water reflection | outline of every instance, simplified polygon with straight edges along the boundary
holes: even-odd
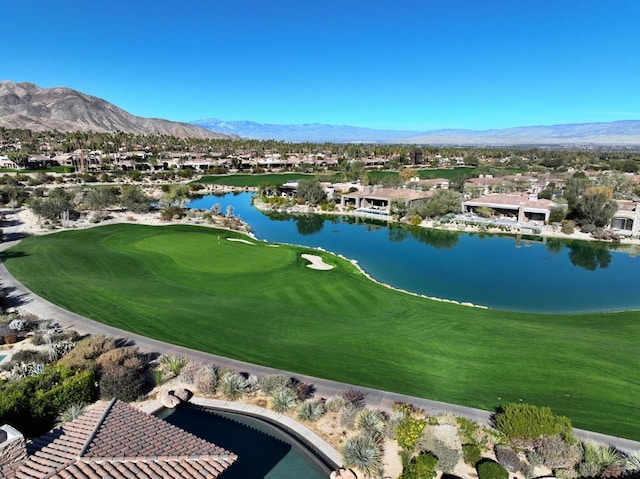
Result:
[[[611,254],[605,245],[593,242],[579,241],[574,241],[566,245],[570,250],[568,254],[570,260],[573,265],[590,271],[594,271],[598,269],[606,269],[610,264],[612,259]]]

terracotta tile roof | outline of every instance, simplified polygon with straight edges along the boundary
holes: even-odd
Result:
[[[236,460],[237,456],[226,450],[157,418],[137,410],[125,403],[115,400],[109,402],[97,402],[88,412],[41,437],[30,441],[27,446],[28,458],[18,466],[14,466],[0,472],[0,477],[23,479],[62,479],[135,478],[139,479],[186,478],[216,478]]]

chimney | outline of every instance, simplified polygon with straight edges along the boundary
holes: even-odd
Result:
[[[6,465],[22,461],[27,458],[26,443],[23,435],[18,431],[9,425],[0,426],[0,470]]]

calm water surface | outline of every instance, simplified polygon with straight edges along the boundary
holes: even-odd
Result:
[[[395,287],[430,296],[477,304],[503,310],[553,313],[630,310],[640,309],[640,296],[635,285],[640,269],[640,259],[627,253],[616,251],[594,242],[567,242],[552,240],[546,243],[508,237],[454,233],[370,223],[345,217],[323,218],[315,215],[270,217],[251,206],[251,192],[218,196],[211,195],[191,201],[189,207],[207,209],[218,203],[224,213],[230,204],[235,215],[248,222],[257,238],[269,241],[319,247],[358,261],[359,265],[376,279]]]

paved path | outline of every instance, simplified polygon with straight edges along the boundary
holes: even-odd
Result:
[[[73,329],[82,334],[105,334],[120,338],[132,339],[143,352],[173,355],[213,363],[221,367],[227,367],[242,372],[259,375],[276,374],[284,373],[315,386],[316,394],[326,398],[341,394],[345,390],[354,388],[368,393],[367,402],[370,407],[390,411],[395,402],[405,402],[413,404],[423,409],[428,413],[435,414],[450,412],[489,426],[493,412],[389,392],[288,372],[219,356],[174,345],[132,333],[97,322],[59,307],[30,291],[9,273],[4,264],[0,262],[0,287],[4,289],[11,304],[15,304],[20,309],[42,318],[57,321],[62,327]],[[575,429],[577,437],[584,440],[590,440],[614,446],[623,451],[640,450],[640,442],[630,440],[583,430]],[[0,244],[0,252],[5,250],[18,243],[19,239]]]

